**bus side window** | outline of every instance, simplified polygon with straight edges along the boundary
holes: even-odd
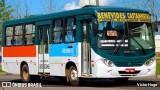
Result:
[[[15,26],[15,31],[14,40],[11,42],[15,45],[23,45],[22,39],[23,37],[23,32],[22,25],[17,25],[19,26]]]
[[[52,23],[54,24],[53,27],[54,25],[53,30],[53,43],[61,43],[62,41],[62,36],[63,24],[62,20],[56,20]]]
[[[5,32],[7,32],[5,34],[6,38],[5,42],[6,41],[5,45],[8,46],[14,45],[13,44],[13,27],[7,27]]]
[[[34,44],[35,36],[35,25],[33,24],[27,24],[25,27],[25,37],[24,42],[26,45],[30,45]]]
[[[68,42],[74,42],[75,40],[75,34],[76,26],[75,19],[74,18],[70,18],[66,20],[66,24],[67,22],[66,27],[66,28],[64,32],[65,34],[65,39],[64,37],[65,40],[63,41]]]

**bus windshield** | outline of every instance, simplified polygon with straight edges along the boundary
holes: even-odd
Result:
[[[103,22],[99,22],[98,25],[98,33],[96,34],[97,40],[97,44],[99,48],[106,49],[114,49],[118,47],[122,49],[129,50],[135,50],[150,49],[154,48],[154,39],[151,27],[151,23],[141,22],[117,22],[105,21]]]
[[[141,48],[148,49],[153,49],[154,47],[154,38],[152,30],[151,23],[134,22],[130,22],[129,24],[128,22],[128,26],[130,31],[130,38],[131,36],[130,41],[130,45],[131,43],[130,49],[132,50],[143,49]]]

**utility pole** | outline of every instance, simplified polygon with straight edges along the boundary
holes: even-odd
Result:
[[[96,5],[99,6],[99,0],[96,0]]]
[[[151,9],[152,21],[154,22],[155,15],[154,12],[155,14],[154,8],[155,4],[155,0],[152,0],[152,5]]]

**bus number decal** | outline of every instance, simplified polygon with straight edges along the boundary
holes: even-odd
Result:
[[[65,53],[63,54],[68,53],[73,53],[71,49],[69,49],[64,48],[62,49],[62,53]]]
[[[78,56],[78,43],[72,43],[73,44],[71,48],[68,47],[71,46],[71,43],[69,44],[50,44],[50,50],[49,54],[51,57],[64,56]]]

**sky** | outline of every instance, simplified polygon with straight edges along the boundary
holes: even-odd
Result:
[[[29,9],[28,13],[33,15],[38,14],[45,14],[49,12],[47,12],[48,8],[48,6],[47,8],[48,3],[50,0],[7,0],[7,4],[9,5],[13,5],[11,6],[15,7],[19,5],[20,7],[20,12],[24,13],[25,12],[24,10],[25,6],[24,1],[26,1],[27,4]],[[84,6],[84,3],[87,4],[89,3],[88,0],[52,0],[53,2],[53,12],[59,12],[61,11],[75,9],[80,8]],[[124,0],[98,0],[100,1],[100,5],[107,6],[120,6],[124,7],[124,4],[120,3]],[[160,21],[160,12],[158,9],[160,8],[160,0],[156,0],[157,3],[158,1],[159,5],[156,5],[155,9],[158,11],[159,11],[158,13],[157,11],[158,18]],[[138,3],[138,1],[142,1],[140,0],[126,0],[128,1]],[[91,5],[92,4],[95,4],[95,0],[90,0]],[[18,2],[19,2],[19,4],[15,4]],[[132,8],[132,5],[131,6]]]
[[[70,9],[79,8],[83,6],[78,4],[80,4],[80,3],[84,1],[87,5],[87,0],[52,0],[54,4],[55,2],[56,4],[56,8],[57,8],[59,9],[56,11],[70,10]],[[30,14],[42,14],[44,9],[42,9],[46,6],[49,1],[50,0],[26,0],[28,5],[30,9]],[[119,5],[120,0],[104,0],[100,0],[100,3],[102,2],[101,1],[103,1],[102,3],[105,3],[102,5],[108,5],[106,6],[111,5]],[[8,1],[8,5],[10,5],[10,4],[14,6],[15,4],[14,5],[13,1],[15,2],[18,1],[16,2],[20,1],[20,3],[22,3],[21,6],[23,9],[24,5],[22,2],[23,0],[8,0],[7,3]],[[93,2],[96,0],[91,0],[89,1]]]

